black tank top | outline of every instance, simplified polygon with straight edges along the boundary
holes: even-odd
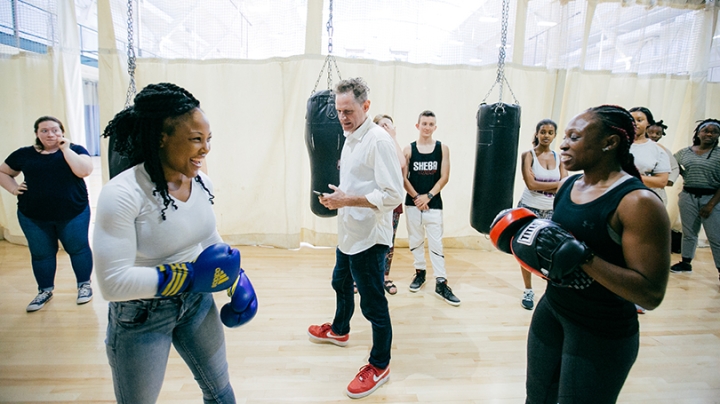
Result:
[[[583,204],[576,204],[569,198],[575,181],[582,175],[571,176],[558,191],[555,198],[552,220],[570,232],[594,251],[595,255],[613,264],[624,267],[626,264],[622,250],[622,246],[611,238],[609,227],[610,218],[624,196],[633,191],[640,189],[649,189],[641,181],[634,177],[628,179],[608,191],[593,201]],[[589,287],[580,290],[558,287],[548,283],[545,295],[554,309],[572,322],[587,328],[597,334],[610,338],[621,338],[631,336],[638,332],[637,312],[634,304],[615,294],[597,282],[593,282]]]
[[[411,156],[408,165],[408,180],[418,194],[425,194],[429,192],[439,180],[441,176],[442,152],[441,141],[436,141],[435,146],[432,152],[427,154],[423,154],[418,151],[416,142],[411,142]],[[430,209],[441,209],[443,208],[440,192],[430,200],[428,205]],[[415,206],[411,196],[406,194],[405,206]]]

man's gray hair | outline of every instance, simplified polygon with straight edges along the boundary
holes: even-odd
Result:
[[[355,101],[361,104],[368,100],[368,96],[369,88],[363,79],[359,77],[355,78],[352,78],[340,81],[336,86],[334,92],[339,95],[349,92],[353,93]]]

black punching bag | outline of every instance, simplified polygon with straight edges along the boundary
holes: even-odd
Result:
[[[323,193],[329,193],[333,192],[327,184],[339,185],[339,165],[341,154],[345,139],[342,127],[338,119],[335,104],[335,94],[330,90],[315,92],[308,100],[307,106],[305,140],[310,159],[311,177],[311,188],[309,192],[311,209],[314,214],[320,217],[332,217],[337,215],[337,211],[328,209],[321,204],[317,196],[311,191],[317,191]]]
[[[489,105],[482,103],[479,108],[477,115],[477,145],[471,211],[471,226],[481,233],[488,234],[493,220],[500,211],[513,206],[513,194],[517,160],[520,123],[520,106],[501,103]]]
[[[111,136],[109,139],[108,151],[108,155],[109,177],[111,179],[118,174],[134,165],[129,158],[119,153],[114,150],[115,141],[115,137]]]

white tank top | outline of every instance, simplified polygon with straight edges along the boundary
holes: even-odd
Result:
[[[552,152],[555,160],[555,169],[545,169],[540,163],[533,148],[531,151],[533,159],[531,169],[536,181],[541,182],[556,182],[561,179],[560,168],[560,162],[557,153]],[[522,193],[521,203],[539,210],[552,210],[554,198],[555,194],[538,191],[532,191],[526,188]]]

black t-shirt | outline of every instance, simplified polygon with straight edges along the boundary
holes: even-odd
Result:
[[[65,159],[61,151],[49,154],[39,153],[32,145],[18,149],[9,155],[5,162],[11,169],[22,172],[28,189],[18,196],[18,210],[24,215],[31,219],[48,221],[72,219],[83,211],[88,205],[88,195],[85,181],[74,174]],[[71,144],[69,148],[78,154],[89,155],[88,151],[80,145]]]
[[[418,194],[427,194],[441,178],[442,152],[441,141],[436,141],[435,146],[432,152],[427,154],[420,153],[417,147],[417,142],[411,142],[411,156],[408,165],[408,180]],[[428,204],[430,209],[442,209],[442,199],[439,193],[432,198]],[[409,194],[406,194],[405,206],[415,206],[413,200]]]
[[[592,249],[595,255],[615,265],[626,267],[622,246],[612,239],[608,230],[610,217],[626,194],[639,189],[649,189],[641,181],[633,177],[614,187],[593,201],[583,204],[576,204],[569,199],[574,183],[581,175],[576,175],[569,178],[558,191],[555,198],[552,220],[559,224]],[[615,294],[597,282],[593,282],[589,287],[580,290],[555,286],[548,283],[545,295],[555,310],[573,322],[591,330],[596,334],[609,338],[622,338],[633,335],[638,332],[637,310],[634,304]]]

